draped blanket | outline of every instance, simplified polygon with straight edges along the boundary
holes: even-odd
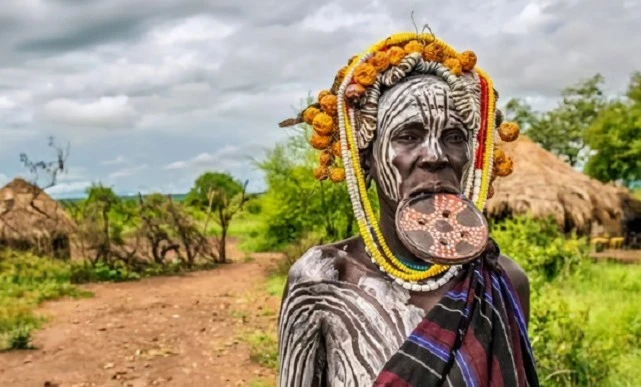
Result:
[[[506,387],[539,386],[525,321],[518,297],[506,274],[499,268],[492,268],[486,259],[480,259],[468,266],[457,282],[428,314],[386,364],[374,383],[375,387],[390,386],[415,387],[430,386]],[[498,250],[494,244],[491,254],[496,258]]]

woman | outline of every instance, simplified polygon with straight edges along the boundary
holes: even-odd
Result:
[[[529,285],[524,271],[514,262],[502,255],[488,235],[487,223],[480,212],[492,193],[491,181],[512,171],[511,160],[495,146],[496,140],[513,141],[519,134],[514,123],[501,123],[491,79],[476,66],[476,56],[470,51],[459,53],[432,35],[404,33],[389,37],[350,61],[349,65],[339,71],[331,90],[320,92],[317,103],[307,108],[297,119],[284,121],[282,127],[305,121],[315,129],[309,143],[320,152],[315,177],[339,183],[346,181],[361,236],[329,245],[311,248],[290,270],[279,317],[280,386],[537,386],[538,382],[527,332]],[[380,216],[376,219],[366,193],[370,180],[376,183],[380,207]]]

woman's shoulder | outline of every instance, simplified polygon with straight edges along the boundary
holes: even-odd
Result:
[[[303,282],[312,281],[338,281],[343,277],[343,273],[347,264],[356,260],[354,256],[356,237],[345,240],[329,244],[314,246],[310,248],[299,258],[294,263],[291,267],[288,274],[288,283],[292,285]]]
[[[499,264],[504,271],[518,296],[521,308],[524,314],[526,322],[529,322],[530,306],[530,283],[526,272],[516,261],[506,256],[502,255],[499,258]]]
[[[499,264],[503,269],[508,277],[510,281],[517,291],[518,293],[520,288],[521,291],[526,290],[529,292],[529,280],[526,272],[516,261],[509,257],[504,255],[499,255]]]

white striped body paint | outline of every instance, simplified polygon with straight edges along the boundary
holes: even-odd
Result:
[[[335,264],[338,258],[352,259],[345,252],[335,249],[312,248],[295,263],[289,274],[287,296],[282,305],[279,320],[279,346],[280,364],[279,387],[351,386],[371,386],[385,363],[397,350],[426,314],[423,310],[409,303],[410,293],[400,286],[377,275],[362,275],[357,285],[340,279]]]

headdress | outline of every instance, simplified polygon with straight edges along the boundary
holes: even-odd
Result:
[[[308,107],[296,118],[282,122],[281,127],[305,122],[313,127],[313,133],[309,141],[312,147],[320,151],[319,166],[315,168],[314,175],[318,180],[346,181],[355,216],[366,247],[374,262],[404,286],[416,290],[430,290],[443,283],[418,283],[449,270],[450,275],[456,268],[437,264],[425,269],[412,268],[395,257],[385,242],[367,194],[366,176],[360,165],[359,151],[366,149],[375,137],[377,126],[378,101],[384,88],[393,86],[410,74],[429,74],[441,78],[449,85],[454,104],[471,134],[472,160],[469,170],[465,172],[463,192],[482,211],[487,199],[493,195],[492,182],[497,177],[509,175],[512,171],[512,160],[496,147],[499,140],[513,141],[519,136],[519,128],[514,122],[502,122],[502,116],[496,108],[497,93],[489,76],[476,66],[477,56],[471,51],[458,52],[432,34],[400,33],[391,36],[351,59],[346,66],[339,70],[331,88],[320,92],[316,102]]]

